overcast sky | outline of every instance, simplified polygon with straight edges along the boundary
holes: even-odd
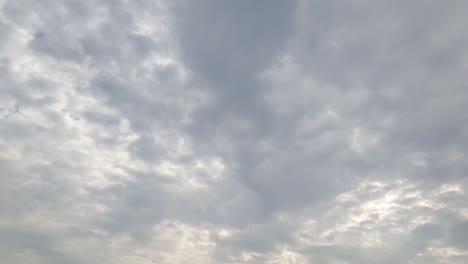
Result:
[[[317,1],[301,0],[0,0],[0,258],[2,263],[35,264],[230,264],[306,264],[310,263],[351,264],[467,264],[468,259],[468,1],[376,0]]]

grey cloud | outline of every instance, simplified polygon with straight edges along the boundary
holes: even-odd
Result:
[[[438,3],[391,1],[376,2],[370,1],[325,2],[311,1],[78,1],[6,1],[0,3],[0,118],[0,146],[0,209],[0,255],[13,262],[36,263],[117,263],[187,263],[251,263],[464,263],[468,260],[466,190],[467,106],[466,77],[467,64],[465,2]]]

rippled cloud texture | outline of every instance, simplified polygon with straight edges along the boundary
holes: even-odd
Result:
[[[195,1],[119,0],[76,1],[72,0],[0,0],[0,258],[2,263],[40,264],[85,263],[123,264],[146,263],[180,264],[247,263],[303,264],[308,263],[362,264],[371,263],[468,263],[468,7],[467,1],[384,1],[200,0]]]

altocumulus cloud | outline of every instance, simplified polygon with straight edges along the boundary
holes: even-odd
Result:
[[[468,263],[468,74],[468,4],[464,1],[378,1],[188,0],[118,0],[60,1],[0,0],[0,258],[2,263],[48,264],[69,263],[173,263],[288,263],[293,264],[316,263]]]

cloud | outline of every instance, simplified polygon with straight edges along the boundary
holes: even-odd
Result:
[[[0,0],[0,256],[10,262],[21,263],[296,263],[461,263],[468,261],[466,188],[468,127],[466,78],[467,63],[466,4],[459,1],[449,3],[349,1],[345,3],[297,1],[80,1],[56,1]]]

